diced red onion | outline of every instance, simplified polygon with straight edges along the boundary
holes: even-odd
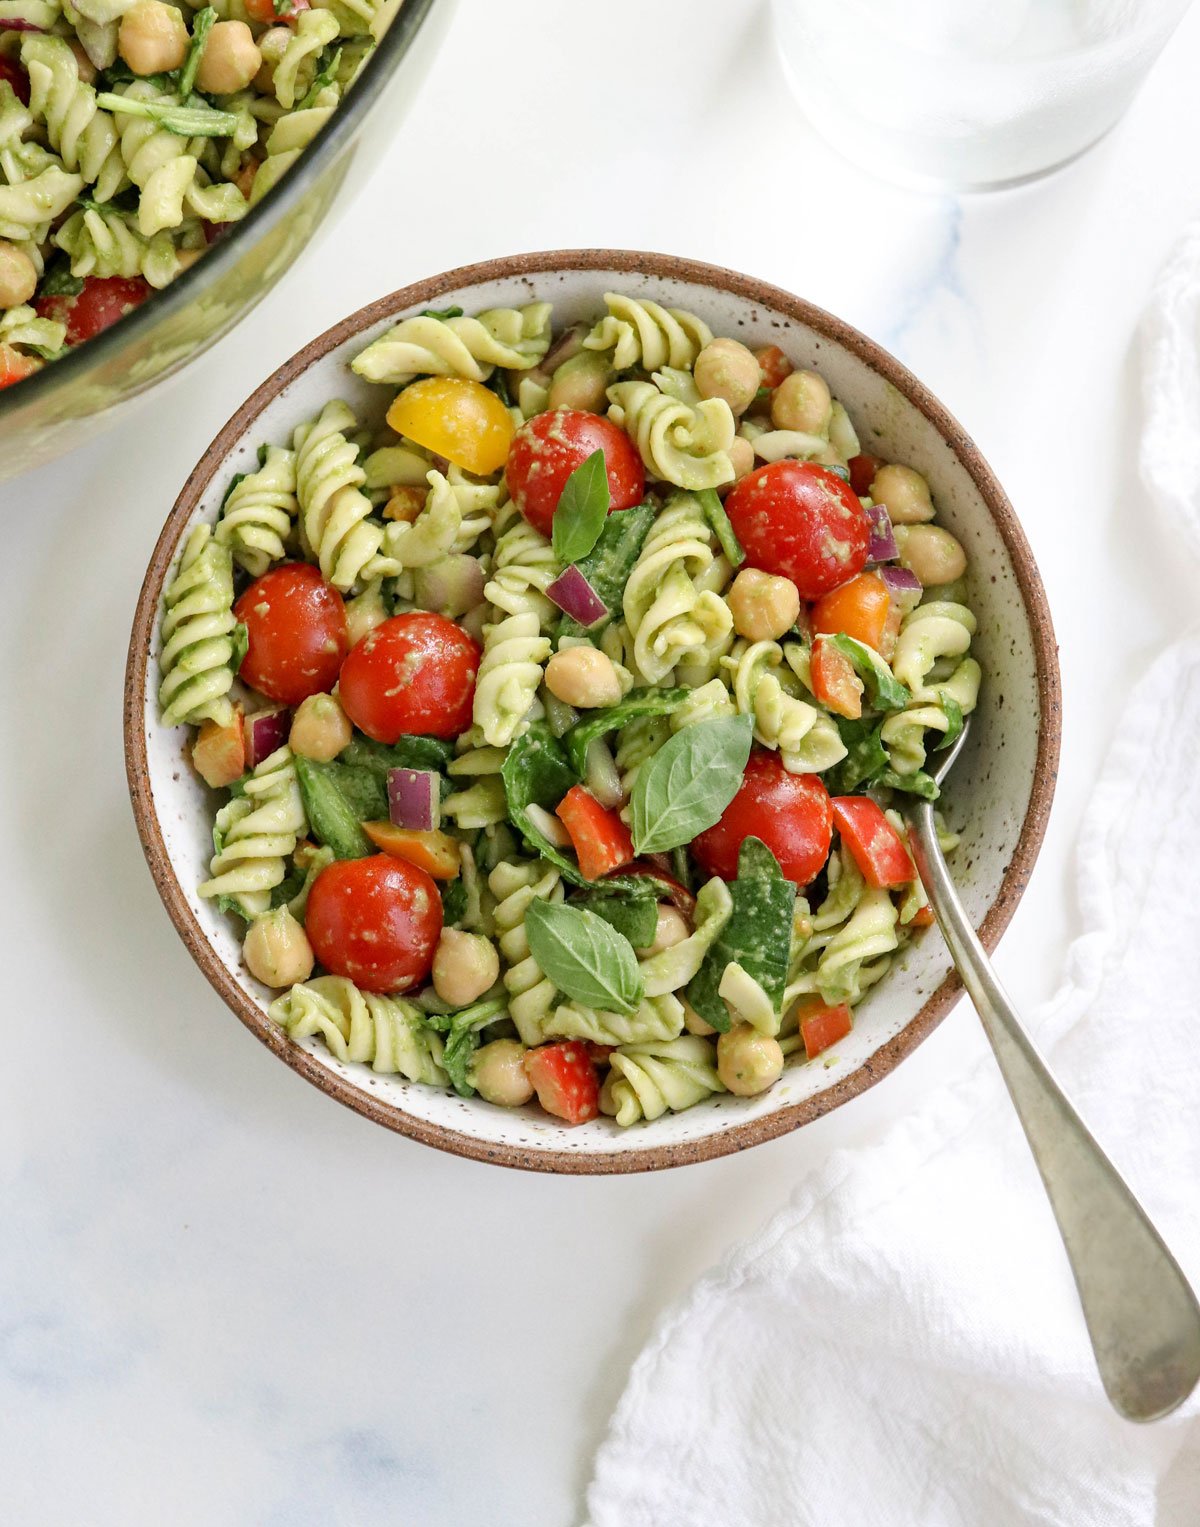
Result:
[[[448,458],[436,453],[432,453],[430,458],[432,467],[439,472],[444,475],[449,471],[450,462]]]
[[[388,771],[387,780],[390,822],[397,827],[431,832],[438,826],[439,784],[437,775],[431,771],[402,768],[394,768]]]
[[[891,596],[895,598],[923,592],[923,586],[916,574],[907,568],[889,566],[880,569],[880,575]]]
[[[884,563],[898,559],[899,553],[888,511],[883,505],[874,505],[865,511],[870,525],[870,536],[868,546],[868,561],[875,563]]]
[[[586,330],[583,324],[575,324],[563,330],[550,347],[537,368],[549,378],[557,368],[580,351]]]
[[[576,565],[572,565],[545,590],[549,598],[567,614],[585,628],[592,626],[609,614],[608,607]]]
[[[244,727],[248,767],[255,767],[287,742],[290,730],[290,711],[286,708],[274,709],[245,717]]]
[[[44,33],[45,29],[17,17],[0,18],[0,31],[7,31],[33,33]]]

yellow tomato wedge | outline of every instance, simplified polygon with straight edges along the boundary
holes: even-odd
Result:
[[[368,821],[363,824],[364,831],[373,844],[384,853],[400,858],[425,871],[435,879],[448,880],[456,878],[460,869],[460,848],[457,840],[438,830],[427,831],[401,828],[385,821]]]
[[[389,427],[417,444],[476,475],[489,475],[504,466],[516,427],[501,398],[480,383],[463,378],[429,377],[410,384],[397,395],[386,415]]]

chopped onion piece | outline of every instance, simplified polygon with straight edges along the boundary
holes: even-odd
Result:
[[[899,551],[887,509],[882,505],[874,505],[865,511],[870,527],[870,534],[868,546],[868,561],[875,563],[893,562],[899,557]]]
[[[253,768],[280,748],[288,739],[291,722],[290,712],[286,707],[245,716],[244,729],[248,767]]]
[[[609,614],[608,607],[576,565],[569,565],[561,576],[548,586],[546,592],[550,599],[583,627],[589,628]]]
[[[11,17],[7,18],[0,18],[0,31],[7,31],[44,34],[45,29],[18,17]]]
[[[880,570],[880,576],[892,595],[923,592],[923,585],[915,573],[908,569],[900,567],[885,567]]]
[[[387,780],[390,822],[395,826],[423,831],[432,831],[438,827],[440,816],[440,790],[438,776],[432,771],[401,768],[394,768],[388,771]]]

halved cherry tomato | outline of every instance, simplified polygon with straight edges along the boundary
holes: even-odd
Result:
[[[804,887],[816,877],[828,858],[832,837],[830,799],[822,781],[814,774],[796,775],[788,772],[776,753],[755,748],[747,762],[741,786],[717,823],[697,836],[690,847],[693,856],[707,873],[730,880],[736,877],[739,850],[745,837],[756,836],[773,852],[786,878]]]
[[[602,415],[562,407],[533,417],[517,431],[508,455],[506,479],[510,495],[523,516],[543,534],[550,536],[554,513],[568,476],[598,449],[603,451],[611,499],[610,512],[641,503],[646,479],[641,458],[631,439],[614,423]]]
[[[481,655],[479,645],[455,623],[436,613],[414,611],[389,618],[369,632],[351,650],[340,670],[339,696],[343,708],[354,725],[376,741],[393,745],[402,735],[428,735],[452,739],[470,726],[476,679]]]
[[[878,888],[890,888],[908,884],[914,877],[914,867],[904,843],[875,801],[865,796],[835,797],[831,803],[833,819],[843,842],[869,885]]]
[[[245,8],[248,15],[255,21],[266,24],[278,23],[294,24],[301,13],[310,9],[310,0],[245,0]]]
[[[762,375],[762,385],[773,390],[795,369],[792,363],[780,348],[773,344],[754,351],[755,357],[759,364]]]
[[[30,84],[27,72],[17,59],[6,56],[0,56],[0,83],[8,83],[21,103],[28,106],[30,98]]]
[[[816,463],[785,460],[763,466],[742,479],[725,500],[725,509],[751,566],[792,579],[804,599],[816,599],[859,573],[866,562],[869,534],[867,515],[849,485],[841,477]]]
[[[383,852],[404,860],[423,870],[435,879],[452,880],[459,875],[461,864],[459,843],[447,834],[437,830],[428,831],[402,828],[386,821],[367,821],[362,824],[364,832],[373,844]]]
[[[595,879],[631,863],[635,856],[630,832],[615,811],[607,809],[581,784],[568,791],[556,809],[556,813],[567,829],[578,858],[580,871],[587,879]]]
[[[814,603],[811,610],[812,629],[817,633],[844,633],[878,651],[882,650],[892,604],[886,585],[878,574],[872,572],[861,574],[827,593]]]
[[[864,687],[848,658],[829,643],[817,636],[811,650],[810,672],[814,696],[836,714],[849,719],[861,718]]]
[[[804,999],[800,1009],[799,1028],[805,1047],[807,1059],[811,1060],[830,1046],[850,1033],[852,1028],[852,1015],[848,1005],[827,1006],[817,996]]]
[[[192,761],[197,770],[208,785],[213,788],[226,787],[241,777],[246,768],[246,750],[242,711],[236,706],[231,720],[226,726],[209,719],[202,724],[192,749]]]
[[[857,496],[864,497],[869,496],[870,488],[878,471],[885,463],[882,458],[863,453],[851,458],[848,463],[851,487]]]
[[[389,427],[421,446],[476,475],[491,474],[503,466],[516,429],[510,414],[498,395],[478,382],[466,378],[434,376],[415,381],[401,390],[386,413]]]
[[[339,672],[348,647],[345,608],[340,594],[322,576],[318,568],[306,563],[285,563],[255,580],[238,598],[233,611],[248,631],[248,648],[238,676],[259,692],[286,705],[297,705],[308,696],[330,691],[338,681]]]
[[[41,368],[42,362],[37,358],[23,354],[8,344],[0,344],[0,389],[21,381]]]
[[[569,1040],[529,1050],[524,1058],[526,1074],[534,1087],[541,1105],[546,1112],[571,1124],[578,1124],[597,1117],[599,1112],[599,1082],[589,1058],[587,1045],[578,1040]]]
[[[134,310],[152,294],[153,289],[143,277],[89,277],[84,278],[82,291],[75,295],[48,296],[36,299],[34,306],[40,316],[66,324],[65,342],[69,346],[78,345],[92,338]]]
[[[427,979],[443,923],[442,903],[434,881],[424,871],[402,859],[382,854],[373,857],[332,862],[315,877],[310,889],[305,918],[306,931],[320,963],[332,974],[346,976],[362,989],[378,992],[405,991]]]

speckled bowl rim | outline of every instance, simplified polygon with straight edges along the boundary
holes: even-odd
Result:
[[[312,341],[275,372],[238,408],[207,449],[180,492],[155,547],[137,604],[127,662],[124,709],[125,760],[134,816],[151,875],[173,924],[196,963],[229,1008],[264,1045],[312,1084],[354,1111],[412,1139],[464,1157],[529,1170],[569,1174],[607,1174],[649,1171],[713,1159],[788,1133],[833,1110],[883,1078],[934,1030],[962,991],[958,976],[951,971],[905,1027],[849,1075],[808,1099],[701,1139],[617,1152],[577,1153],[487,1142],[455,1129],[422,1120],[353,1086],[289,1039],[242,990],[208,941],[189,906],[166,851],[152,797],[144,727],[148,660],[160,595],[184,528],[208,484],[254,419],[307,368],[356,334],[403,310],[435,305],[443,294],[467,286],[514,277],[536,277],[563,271],[607,270],[707,285],[791,318],[850,351],[890,383],[928,420],[973,480],[1005,544],[1020,588],[1035,654],[1040,718],[1035,775],[1017,846],[978,933],[986,949],[993,950],[1017,908],[1042,844],[1055,788],[1061,737],[1061,686],[1051,614],[1032,552],[1009,500],[975,444],[946,408],[893,356],[844,321],[778,287],[727,269],[675,256],[622,249],[530,252],[457,268],[404,287],[358,310]]]

